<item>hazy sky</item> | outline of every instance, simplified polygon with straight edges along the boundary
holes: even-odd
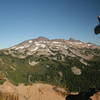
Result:
[[[100,0],[0,0],[0,48],[6,48],[19,43],[23,41],[41,36],[44,36],[50,38],[48,39],[61,38],[67,39],[70,37],[74,37],[72,38],[78,39],[82,41],[96,43],[96,44],[100,44],[100,35],[95,35],[93,30],[96,24],[97,25],[98,23],[97,16],[100,15]]]

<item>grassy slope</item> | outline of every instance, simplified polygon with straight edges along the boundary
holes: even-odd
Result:
[[[21,59],[15,58],[9,55],[5,55],[1,53],[0,55],[0,59],[3,59],[1,60],[0,61],[0,77],[5,77],[5,76],[13,83],[17,85],[18,83],[22,83],[29,84],[29,76],[31,76],[30,78],[31,82],[39,82],[41,81],[47,83],[56,85],[61,87],[68,88],[73,91],[84,90],[88,89],[90,87],[99,87],[100,80],[99,75],[100,77],[100,57],[95,57],[90,61],[86,61],[90,64],[87,66],[86,66],[80,62],[79,62],[78,58],[67,57],[66,56],[65,61],[62,61],[52,60],[46,57],[32,56],[30,56],[25,59]],[[71,71],[71,67],[73,67],[76,66],[82,70],[82,74],[80,75],[76,75]],[[30,60],[28,59],[40,62],[34,66],[29,65],[28,61]],[[1,84],[2,82],[2,80],[0,80]]]

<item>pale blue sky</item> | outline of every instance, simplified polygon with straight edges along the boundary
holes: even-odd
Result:
[[[14,45],[29,39],[35,38],[41,36],[43,36],[49,38],[49,39],[60,38],[68,39],[70,37],[74,37],[72,38],[78,39],[85,42],[90,42],[98,44],[100,44],[100,35],[95,35],[93,30],[96,24],[97,25],[98,23],[97,16],[100,15],[100,0],[0,0],[0,48],[7,48]]]

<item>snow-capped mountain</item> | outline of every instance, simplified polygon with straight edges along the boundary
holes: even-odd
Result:
[[[6,80],[10,80],[12,83],[16,84],[23,83],[27,84],[37,82],[43,82],[56,85],[61,87],[68,88],[72,90],[77,91],[78,91],[80,87],[81,90],[85,90],[92,87],[98,88],[100,85],[100,78],[97,76],[100,76],[100,46],[96,46],[95,44],[89,43],[85,43],[78,40],[70,39],[71,40],[58,39],[50,40],[46,38],[42,37],[38,37],[40,38],[27,40],[21,43],[6,49],[0,50],[0,83],[2,83]]]
[[[74,57],[77,56],[81,57],[85,59],[90,59],[90,58],[94,56],[92,55],[99,55],[95,52],[97,51],[97,53],[100,49],[100,46],[96,46],[95,44],[89,43],[85,43],[78,40],[74,40],[70,39],[70,40],[59,39],[49,40],[48,38],[42,37],[38,37],[40,38],[27,40],[19,44],[14,46],[7,49],[6,49],[5,53],[7,54],[7,53],[20,58],[24,58],[30,55],[42,55],[51,56],[55,56],[58,52],[64,56],[70,56]],[[16,55],[19,53],[21,55]]]

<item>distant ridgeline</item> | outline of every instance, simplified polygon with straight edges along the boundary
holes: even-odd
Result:
[[[17,85],[20,83],[24,83],[27,84],[39,82],[47,83],[62,87],[67,88],[72,91],[75,91],[86,90],[89,88],[99,88],[100,84],[100,47],[90,43],[86,43],[79,41],[64,40],[60,39],[50,40],[46,38],[40,37],[40,38],[28,40],[24,42],[10,48],[6,49],[0,51],[0,83],[2,84],[4,81],[9,80],[14,84]]]

